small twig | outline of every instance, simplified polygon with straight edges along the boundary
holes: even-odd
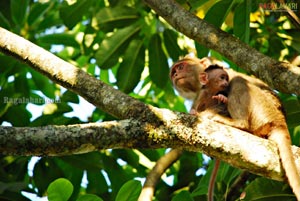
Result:
[[[153,197],[155,189],[155,188],[163,173],[181,156],[183,151],[178,149],[174,149],[169,152],[163,156],[157,161],[155,166],[153,168],[149,173],[144,184],[142,191],[139,197],[138,201],[151,201]]]

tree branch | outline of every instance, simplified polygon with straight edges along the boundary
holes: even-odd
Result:
[[[162,118],[159,126],[143,121],[139,119],[87,124],[64,126],[28,127],[0,127],[0,153],[7,155],[46,155],[50,156],[82,153],[105,149],[126,148],[165,148],[169,147],[204,153],[208,155],[222,160],[238,168],[247,170],[255,174],[278,180],[284,180],[284,173],[280,163],[276,145],[272,142],[252,135],[246,132],[233,128],[205,119],[201,115],[197,118],[191,115],[187,114],[173,112],[169,110],[153,108],[153,112]],[[299,164],[300,158],[300,149],[294,146],[292,148],[297,164]]]
[[[97,107],[114,116],[121,119],[129,118],[143,115],[147,116],[148,108],[145,104],[117,90],[83,71],[78,68],[54,55],[40,47],[23,38],[0,27],[0,51],[16,58],[23,62],[26,62],[31,67],[46,76],[54,82],[59,84],[81,96]]]
[[[239,39],[217,28],[187,11],[173,0],[144,0],[158,15],[162,17],[172,26],[177,30],[201,44],[209,48],[217,51],[238,65],[267,83],[271,87],[287,93],[300,95],[300,68],[287,63],[279,62],[263,54],[239,40]]]
[[[157,184],[161,177],[168,168],[175,162],[179,159],[183,152],[182,150],[176,149],[172,149],[172,150],[164,155],[157,161],[155,165],[149,173],[143,186],[143,188],[139,197],[138,201],[152,201],[154,194],[155,188]]]

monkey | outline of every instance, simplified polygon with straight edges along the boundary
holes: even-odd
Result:
[[[189,65],[190,60],[186,60],[189,58],[185,58],[183,61],[179,61],[174,64],[171,69],[170,76],[174,86],[177,90],[181,94],[186,97],[194,98],[192,107],[189,114],[197,115],[197,113],[206,110],[211,110],[216,113],[226,116],[230,116],[227,110],[227,99],[226,95],[228,86],[228,75],[226,71],[221,66],[217,65],[211,65],[205,69],[198,65],[197,64],[200,60],[195,59],[196,65]],[[208,201],[213,201],[213,196],[214,188],[218,170],[220,165],[220,160],[215,159],[215,163],[210,179],[208,189]],[[192,79],[184,79],[192,76]],[[185,83],[186,80],[188,84]],[[200,71],[204,70],[204,72]]]
[[[217,113],[225,116],[229,116],[228,110],[226,105],[228,100],[226,96],[227,94],[229,77],[226,71],[220,66],[215,64],[209,66],[205,69],[204,73],[200,73],[199,78],[202,88],[198,93],[196,98],[194,101],[192,108],[190,112],[192,114],[196,114],[199,112],[206,110],[211,110],[215,113]],[[220,160],[215,159],[215,164],[212,171],[209,182],[208,189],[208,201],[213,201],[214,189],[217,175],[220,164]]]
[[[221,67],[223,67],[220,62],[215,59],[211,58],[206,58],[200,59],[187,56],[183,58],[183,59],[176,62],[172,65],[170,72],[170,78],[175,89],[178,91],[179,95],[186,99],[191,100],[192,100],[194,103],[197,96],[202,88],[202,85],[200,81],[200,74],[203,73],[208,66],[215,64]]]
[[[284,168],[287,179],[298,201],[300,201],[300,179],[291,149],[291,141],[287,126],[285,117],[281,103],[275,92],[266,84],[259,79],[235,72],[231,70],[226,70],[229,75],[229,83],[227,99],[227,109],[230,117],[223,116],[208,110],[203,111],[202,113],[206,113],[206,117],[216,121],[248,132],[260,137],[271,140],[276,143],[283,168]],[[202,59],[196,59],[190,58],[181,60],[179,63],[183,63],[191,69],[195,69],[197,65],[199,70],[194,70],[195,74],[204,69],[215,61],[210,58],[206,57]],[[191,97],[196,97],[198,92],[192,86],[187,88],[182,88],[180,92]],[[180,76],[187,80],[190,79],[195,80],[195,76],[190,73]],[[177,83],[177,89],[184,85],[184,79],[179,82],[172,82],[175,84]],[[185,70],[188,72],[192,70]]]
[[[225,104],[227,103],[226,91],[228,86],[228,80],[229,78],[227,72],[221,66],[217,65],[210,65],[204,72],[199,74],[199,80],[201,85],[201,89],[198,93],[193,103],[190,113],[193,114],[203,111],[207,109],[214,110],[214,112],[224,115],[228,115],[227,109]]]

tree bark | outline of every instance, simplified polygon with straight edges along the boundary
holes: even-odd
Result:
[[[98,80],[90,75],[41,48],[18,36],[0,27],[0,51],[29,64],[29,66],[40,72],[53,81],[73,91],[104,111],[120,119],[128,119],[123,121],[106,122],[95,124],[90,124],[63,126],[29,127],[18,128],[14,127],[0,127],[0,153],[7,155],[30,155],[49,156],[84,153],[97,150],[113,148],[164,148],[168,147],[204,153],[210,156],[218,158],[236,167],[248,170],[253,173],[277,180],[284,180],[284,175],[280,162],[276,146],[273,142],[262,139],[245,132],[199,117],[199,119],[190,115],[178,113],[152,107],[130,97]],[[174,2],[166,0],[162,1],[146,0],[149,5],[154,8],[158,2],[162,9],[158,13],[167,19],[179,29],[179,25],[183,27],[181,32],[185,30],[199,42],[205,43],[210,48],[214,48],[238,64],[242,63],[245,68],[253,69],[257,72],[264,71],[263,66],[256,61],[260,53],[251,54],[252,49],[246,46],[231,36],[216,29],[179,7]],[[289,92],[299,94],[299,71],[291,67],[289,72],[286,68],[280,68],[281,75],[274,75],[271,80],[266,75],[265,80],[278,81],[274,86],[281,85]],[[265,56],[258,62],[267,63],[270,68],[278,63]],[[295,158],[300,161],[299,157],[300,149],[293,147]],[[237,48],[235,51],[225,51],[224,44]],[[293,83],[282,84],[282,77],[288,80],[294,79]],[[229,52],[240,52],[241,61],[237,59],[237,55]],[[188,27],[180,24],[182,20]],[[244,58],[244,50],[248,56]],[[262,74],[258,76],[264,78]],[[271,72],[268,68],[266,71]]]
[[[81,96],[97,107],[110,114],[120,119],[133,118],[137,115],[140,116],[142,115],[147,116],[148,108],[145,104],[119,91],[99,80],[73,65],[63,60],[40,47],[23,38],[0,27],[0,51],[17,59],[28,64],[32,68],[46,76],[54,82],[57,83]]]
[[[285,93],[300,95],[300,68],[291,64],[277,61],[263,54],[239,40],[239,39],[215,27],[186,10],[173,0],[144,0],[148,6],[152,8],[157,14],[165,19],[169,24],[175,28],[175,29],[206,47],[214,50],[218,52],[249,72],[267,83],[271,87]]]
[[[76,125],[62,126],[30,127],[0,127],[0,152],[5,155],[27,155],[50,156],[64,155],[84,153],[104,149],[129,148],[174,148],[191,151],[204,153],[210,156],[215,157],[236,167],[266,177],[276,180],[284,180],[284,171],[281,166],[277,148],[273,142],[257,137],[246,132],[205,119],[201,115],[197,118],[188,114],[179,113],[164,109],[153,108],[153,112],[161,116],[161,124],[158,125],[136,119],[98,123],[93,123]],[[299,169],[300,153],[300,149],[294,146],[292,148]]]

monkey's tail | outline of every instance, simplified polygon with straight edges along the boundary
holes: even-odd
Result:
[[[216,179],[218,171],[220,164],[220,160],[216,159],[215,160],[215,164],[213,168],[212,175],[211,173],[208,189],[208,201],[213,201],[214,190],[215,182],[216,184]]]
[[[291,141],[290,139],[288,130],[284,128],[279,128],[272,131],[271,131],[269,139],[273,141],[277,144],[278,147],[282,165],[285,171],[286,176],[291,187],[298,201],[300,201],[300,178],[293,155],[291,148]]]

